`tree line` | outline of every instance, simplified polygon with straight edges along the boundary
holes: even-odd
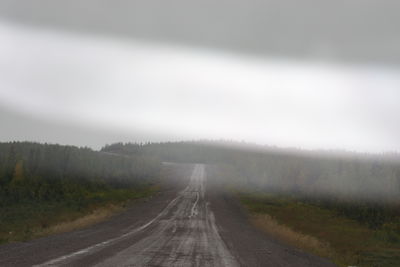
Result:
[[[65,146],[54,144],[43,144],[28,142],[9,142],[0,144],[0,205],[5,206],[10,204],[46,201],[62,201],[67,200],[76,201],[96,192],[110,189],[139,187],[151,182],[157,177],[160,166],[160,162],[154,158],[137,155],[127,157],[95,151],[89,148],[80,148],[72,146]]]
[[[318,205],[322,207],[336,210],[338,214],[354,219],[373,228],[378,228],[388,223],[395,222],[397,229],[400,225],[400,158],[398,154],[383,155],[375,155],[355,153],[341,153],[321,151],[305,151],[289,149],[281,149],[229,142],[175,142],[139,144],[131,143],[118,143],[106,146],[101,150],[128,155],[142,154],[155,156],[164,161],[175,161],[179,162],[217,164],[225,181],[229,185],[242,190],[251,190],[259,192],[271,192],[295,197],[304,201]]]

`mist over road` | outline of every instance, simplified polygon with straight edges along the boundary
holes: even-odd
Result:
[[[233,199],[226,194],[218,190],[211,178],[207,180],[208,173],[205,165],[196,164],[191,173],[186,171],[187,186],[175,194],[170,190],[168,194],[162,194],[151,201],[140,203],[136,207],[102,224],[94,226],[88,229],[35,240],[27,243],[5,245],[0,247],[0,266],[7,266],[171,266],[330,266],[334,266],[324,260],[282,245],[268,238],[249,225],[243,213]],[[157,215],[152,217],[151,209],[158,211]],[[123,221],[126,227],[119,225]],[[174,168],[182,168],[178,165]]]
[[[145,229],[147,236],[132,246],[116,254],[112,257],[97,265],[99,266],[211,266],[238,266],[236,260],[230,253],[221,238],[218,232],[213,214],[204,198],[205,194],[205,173],[203,165],[196,165],[190,179],[188,186],[182,191],[178,195],[156,219],[156,220]]]

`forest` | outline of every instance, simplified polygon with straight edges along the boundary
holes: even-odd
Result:
[[[7,143],[0,143],[0,242],[30,238],[34,229],[45,228],[68,217],[75,218],[91,211],[97,207],[112,203],[120,203],[128,200],[145,196],[151,193],[152,187],[157,181],[161,165],[159,161],[153,157],[136,155],[130,157],[95,151],[89,148],[82,148],[52,144],[44,144],[25,142],[11,142]]]
[[[396,223],[395,230],[400,232],[400,198],[400,156],[396,154],[387,154],[377,155],[345,152],[325,151],[307,151],[258,146],[249,144],[230,142],[194,141],[196,142],[156,143],[139,144],[129,143],[125,144],[117,143],[103,147],[101,151],[131,155],[145,155],[157,157],[163,161],[196,162],[218,165],[221,174],[225,179],[227,186],[243,191],[258,192],[262,193],[271,192],[297,198],[308,203],[335,210],[339,214],[356,220],[375,229]]]

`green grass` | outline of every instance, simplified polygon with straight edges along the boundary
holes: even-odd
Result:
[[[335,211],[299,201],[294,198],[285,197],[269,194],[250,194],[240,193],[239,197],[241,201],[253,215],[268,214],[280,224],[284,225],[297,232],[306,235],[314,237],[322,242],[326,242],[333,251],[328,255],[323,253],[319,256],[328,257],[339,265],[344,266],[352,265],[361,266],[400,266],[400,242],[395,236],[384,229],[373,230],[353,220],[338,215]]]
[[[13,205],[9,205],[0,207],[0,243],[5,243],[19,241],[25,241],[39,236],[47,230],[56,225],[76,220],[90,214],[94,211],[111,205],[122,206],[133,200],[147,197],[155,193],[158,189],[153,186],[148,186],[138,189],[110,189],[86,194],[85,196],[75,200],[66,200],[47,202],[24,202]]]

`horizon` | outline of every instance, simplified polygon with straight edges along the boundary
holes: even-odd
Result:
[[[296,44],[291,43],[286,53],[276,53],[274,49],[262,52],[249,49],[258,39],[244,39],[247,49],[240,50],[226,44],[222,35],[218,45],[204,45],[199,41],[188,42],[187,36],[159,38],[161,33],[142,21],[143,31],[150,34],[146,37],[136,32],[117,34],[108,28],[102,33],[96,31],[77,14],[77,25],[69,27],[63,24],[67,16],[60,11],[60,20],[52,24],[45,18],[54,7],[48,2],[48,9],[33,10],[32,17],[26,17],[20,5],[10,3],[4,7],[11,12],[0,16],[1,49],[0,54],[0,117],[3,127],[0,140],[27,140],[96,147],[112,142],[169,141],[200,139],[227,139],[280,147],[294,147],[306,150],[342,150],[366,153],[400,152],[400,108],[398,104],[400,83],[400,65],[385,58],[387,39],[375,40],[373,51],[381,60],[370,60],[367,56],[357,61],[352,57],[328,56],[312,46],[320,43],[310,43],[310,54],[295,57],[290,51]],[[335,40],[326,45],[338,53],[346,51],[340,44],[343,33],[335,30]],[[314,33],[308,30],[304,33],[323,39],[325,35],[321,29],[315,29]],[[202,28],[210,30],[200,35],[207,41],[213,33],[206,23]],[[361,28],[351,19],[348,26],[355,30]],[[246,29],[254,23],[250,20],[239,25]],[[159,26],[173,18],[164,18],[154,25]],[[373,34],[378,34],[384,22],[375,28]],[[192,13],[195,5],[189,4],[185,8]],[[102,6],[96,6],[93,16],[102,10]],[[305,23],[312,24],[316,18],[308,18]],[[195,23],[199,18],[193,17],[188,23]],[[329,25],[330,17],[320,22]],[[187,28],[182,26],[175,29],[180,32]],[[306,8],[299,13],[314,12]],[[266,37],[260,36],[259,41],[266,42]],[[398,52],[390,50],[394,59]],[[172,28],[168,28],[165,33],[171,33]],[[226,38],[235,38],[227,33]],[[384,38],[397,37],[393,34]],[[287,23],[295,25],[295,20]],[[305,45],[298,43],[299,49]]]
[[[370,266],[400,266],[400,30],[400,0],[299,0],[133,0],[67,0],[0,0],[0,266],[226,266],[293,266],[297,267]]]
[[[328,156],[351,159],[351,157],[358,156],[370,158],[381,157],[389,159],[396,159],[400,160],[400,151],[367,152],[347,150],[323,149],[306,149],[298,147],[288,147],[265,144],[260,144],[251,142],[247,142],[243,140],[224,140],[220,139],[216,140],[199,139],[189,140],[181,139],[183,140],[142,141],[117,141],[109,143],[105,143],[97,147],[85,145],[78,145],[66,143],[53,142],[29,140],[12,140],[0,141],[0,143],[28,143],[44,145],[69,146],[79,148],[88,148],[96,152],[100,152],[105,148],[120,144],[124,146],[129,145],[136,145],[143,146],[165,144],[191,144],[217,147],[252,152],[263,152],[282,153],[290,155],[296,155],[305,156],[309,155],[314,156]]]

